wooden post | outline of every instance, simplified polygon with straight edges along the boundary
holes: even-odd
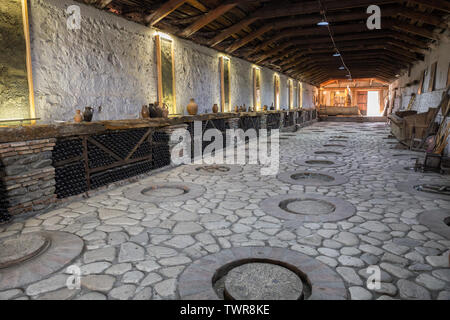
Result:
[[[29,91],[30,116],[30,118],[36,118],[35,106],[34,95],[34,90],[32,74],[31,48],[30,43],[30,31],[29,24],[28,9],[27,0],[22,0],[22,11],[23,21],[24,35],[26,47],[26,59],[27,75]],[[35,124],[37,120],[32,120],[30,124]]]

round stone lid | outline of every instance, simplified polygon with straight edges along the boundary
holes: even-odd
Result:
[[[232,269],[227,275],[225,282],[225,296],[235,300],[299,300],[303,295],[303,284],[300,278],[295,273],[288,269],[271,263],[248,263]]]
[[[0,268],[5,268],[27,260],[37,255],[43,251],[49,244],[49,240],[41,234],[30,234],[26,235],[22,235],[6,239],[0,243]]]

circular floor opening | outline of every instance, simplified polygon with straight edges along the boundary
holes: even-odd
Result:
[[[215,173],[217,172],[222,173],[230,172],[229,171],[231,170],[230,167],[219,165],[207,165],[203,166],[200,166],[194,169],[198,172]]]
[[[289,268],[282,266],[280,261],[244,261],[246,260],[235,263],[239,265],[230,266],[228,271],[214,282],[214,288],[218,296],[226,300],[297,300],[304,299],[306,290],[308,297],[310,294],[310,289],[308,283],[299,276],[297,272],[293,271]],[[220,273],[224,274],[224,269]]]
[[[336,159],[327,159],[319,157],[315,159],[309,158],[299,158],[295,159],[294,163],[300,166],[319,168],[335,168],[345,166],[346,164],[345,162],[334,160]]]
[[[339,300],[346,299],[348,295],[342,279],[335,271],[320,261],[301,253],[284,248],[264,246],[266,247],[237,247],[223,250],[217,253],[206,256],[196,261],[187,267],[180,276],[178,283],[178,290],[181,300],[216,300],[220,299],[247,300],[299,300],[303,299],[318,300]]]
[[[285,220],[284,226],[288,228],[296,228],[306,222],[333,222],[342,220],[353,216],[356,212],[356,208],[349,202],[338,198],[332,197],[321,196],[314,194],[305,194],[301,195],[291,194],[289,195],[276,196],[263,200],[259,205],[260,209],[274,217]]]
[[[192,183],[184,182],[162,182],[158,183],[154,183],[140,184],[126,190],[124,193],[127,198],[137,201],[145,202],[158,203],[169,201],[184,201],[200,197],[206,190],[203,186]]]
[[[309,172],[301,172],[303,173],[298,173],[291,175],[291,179],[299,181],[303,181],[307,180],[307,181],[320,183],[321,182],[330,182],[336,180],[331,176],[327,176],[329,175],[315,173]]]
[[[71,233],[56,231],[41,231],[22,235],[5,238],[0,241],[0,291],[13,288],[20,288],[32,283],[40,281],[46,278],[50,275],[62,269],[80,255],[84,246],[83,240],[79,237]]]
[[[281,209],[294,214],[309,215],[321,215],[333,213],[336,208],[333,204],[323,200],[313,199],[288,199],[279,203],[279,206]]]
[[[43,234],[37,233],[35,234],[31,234],[21,235],[16,237],[8,238],[0,243],[0,269],[10,267],[29,260],[33,258],[46,251],[50,245],[51,240]]]
[[[333,144],[326,144],[322,146],[326,147],[347,147],[345,145]]]
[[[449,226],[450,228],[450,217],[448,217],[443,220],[445,225]]]
[[[327,166],[328,165],[332,165],[336,163],[330,160],[306,160],[305,163],[311,165],[323,165]]]
[[[160,197],[174,197],[179,196],[185,194],[189,192],[189,189],[185,187],[179,186],[166,186],[163,185],[159,186],[153,186],[149,188],[147,188],[141,191],[142,194],[147,196]]]
[[[325,151],[315,151],[314,153],[318,155],[342,155],[342,153],[341,152],[333,151],[327,151],[323,150]]]
[[[344,176],[335,173],[329,172],[305,171],[297,170],[299,171],[290,171],[281,173],[276,177],[280,180],[286,183],[294,185],[317,186],[323,186],[340,185],[348,182],[348,178]]]
[[[447,181],[438,180],[438,176],[433,180],[429,180],[425,179],[421,180],[415,180],[413,179],[402,182],[396,184],[397,189],[402,192],[407,192],[413,194],[417,196],[429,198],[437,200],[450,200],[450,184],[447,183]]]

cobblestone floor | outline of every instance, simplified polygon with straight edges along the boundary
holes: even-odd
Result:
[[[314,151],[334,149],[322,146],[334,140],[333,136],[348,136],[348,142],[331,142],[346,145],[336,149],[344,155],[329,158],[346,162],[346,166],[326,169],[309,169],[338,173],[348,178],[350,182],[338,186],[314,187],[285,184],[275,177],[259,175],[260,167],[247,164],[239,174],[218,176],[196,175],[182,167],[161,172],[135,183],[105,191],[88,199],[74,202],[56,210],[24,221],[0,227],[0,237],[42,230],[57,230],[73,233],[83,238],[85,245],[84,253],[74,261],[83,271],[81,290],[68,290],[65,285],[67,277],[64,269],[41,281],[23,287],[0,292],[0,299],[178,299],[177,282],[180,275],[189,264],[204,256],[230,247],[251,246],[268,246],[288,248],[315,258],[330,266],[342,276],[352,299],[450,299],[450,272],[448,260],[450,241],[419,224],[418,215],[425,210],[450,209],[450,201],[430,199],[398,191],[394,185],[409,178],[449,182],[436,174],[426,174],[389,169],[398,165],[414,164],[412,160],[392,156],[405,151],[392,150],[394,140],[386,140],[390,129],[380,124],[329,123],[325,122],[301,129],[280,142],[281,165],[280,172],[306,168],[294,164],[296,158],[315,157]],[[335,223],[306,223],[295,229],[285,229],[282,221],[266,214],[259,206],[260,201],[272,196],[305,192],[340,198],[351,202],[358,210],[354,216]],[[187,182],[202,185],[207,191],[198,198],[177,202],[151,203],[132,200],[126,197],[126,190],[141,185],[163,182]],[[381,267],[382,288],[373,292],[366,288],[365,269],[372,264]],[[312,132],[318,129],[325,132]]]

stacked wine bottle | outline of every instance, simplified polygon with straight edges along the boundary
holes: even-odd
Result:
[[[94,169],[92,168],[97,168],[111,165],[112,164],[117,160],[95,145],[89,142],[87,143],[88,149],[88,156],[89,168]]]
[[[56,189],[56,193],[58,198],[63,198],[71,196],[80,194],[88,191],[86,175],[85,174],[85,169],[83,161],[79,161],[59,167],[56,167],[55,171]]]
[[[7,197],[6,188],[4,184],[4,180],[3,180],[5,176],[3,163],[0,160],[0,224],[8,222],[11,218],[11,217],[8,213],[8,204]]]
[[[87,181],[85,172],[84,161],[82,160],[83,150],[83,144],[81,139],[78,138],[74,139],[58,139],[52,153],[52,158],[55,169],[56,193],[58,198],[63,198],[83,193],[87,191]]]
[[[93,174],[91,177],[91,188],[93,189],[101,187],[111,183],[130,178],[137,175],[145,173],[152,170],[153,167],[151,159],[147,161],[144,161],[112,169],[107,170],[102,172]]]
[[[279,113],[275,113],[273,114],[268,114],[267,118],[267,122],[266,125],[268,130],[277,129],[279,129],[280,123],[280,115]]]
[[[148,128],[139,128],[141,129],[125,130],[115,131],[104,134],[92,136],[92,138],[104,146],[112,151],[117,155],[123,159],[125,159],[141,139],[144,135],[147,132]]]
[[[160,131],[153,132],[152,158],[153,168],[155,169],[164,167],[170,165],[171,161],[171,157],[170,153],[169,142],[170,138],[168,134]]]

